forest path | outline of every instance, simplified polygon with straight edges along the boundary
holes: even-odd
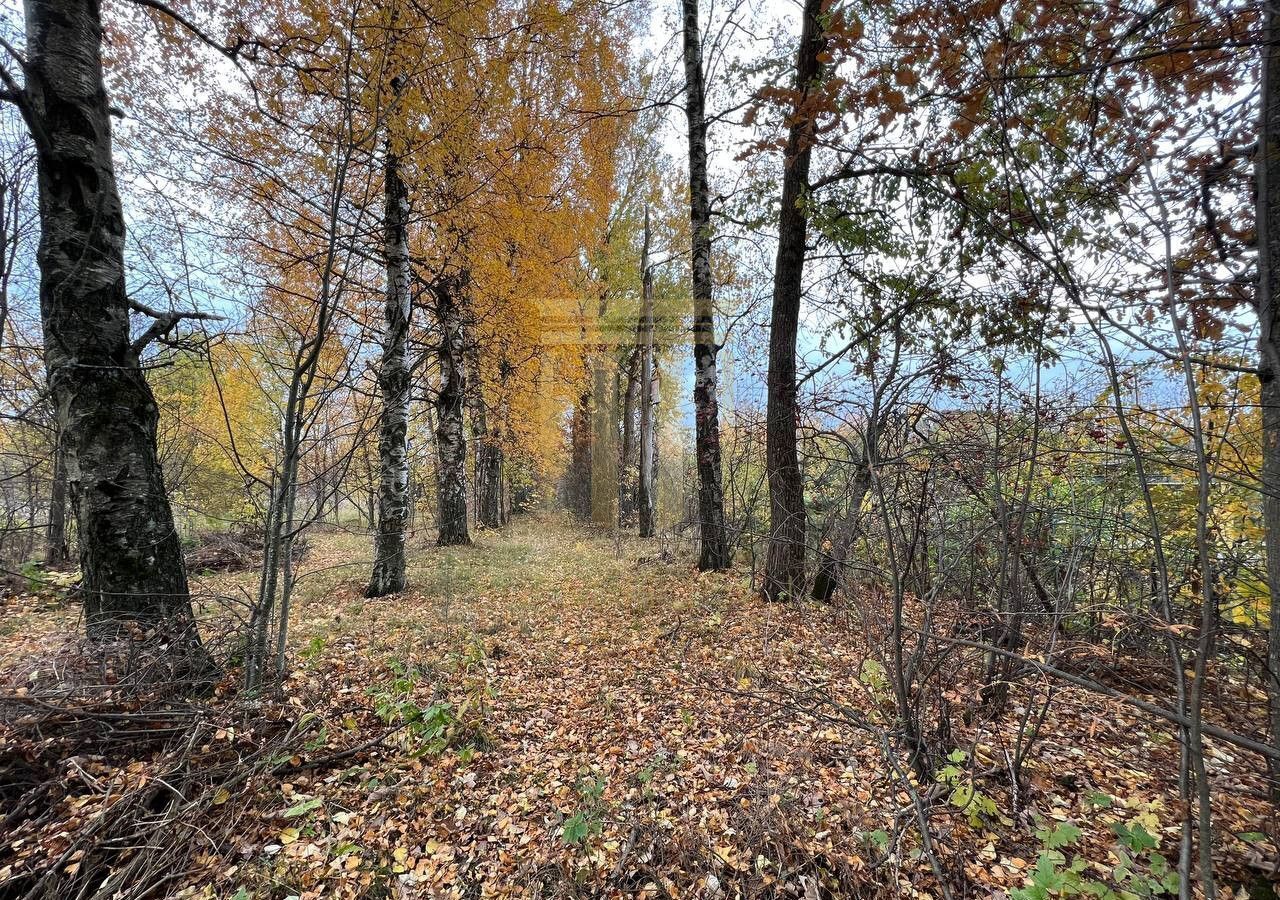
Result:
[[[399,677],[397,698],[425,711],[443,700],[457,718],[447,751],[418,759],[405,741],[379,759],[381,794],[352,783],[345,804],[360,811],[343,825],[327,818],[317,832],[329,850],[377,825],[382,855],[418,891],[470,890],[526,896],[532,883],[593,885],[590,891],[633,891],[661,883],[673,895],[748,875],[759,884],[821,872],[850,883],[864,866],[863,835],[893,824],[891,793],[878,813],[866,785],[879,771],[879,749],[856,732],[795,714],[774,689],[836,690],[843,702],[857,701],[862,650],[853,625],[840,610],[803,604],[770,606],[755,599],[745,573],[697,575],[688,560],[655,561],[655,542],[624,541],[547,519],[525,519],[501,533],[482,533],[471,548],[421,547],[410,555],[410,591],[397,597],[366,601],[355,583],[330,585],[330,567],[347,552],[368,551],[342,534],[321,537],[306,568],[322,573],[302,583],[292,635],[303,661],[295,676],[298,690],[334,688],[353,705],[385,702]],[[324,795],[332,788],[303,781],[290,795]]]
[[[263,804],[277,809],[320,800],[297,836],[268,860],[274,879],[301,896],[336,896],[386,880],[407,896],[719,896],[718,890],[806,896],[809,884],[835,896],[865,896],[871,885],[893,892],[899,866],[921,872],[911,795],[887,766],[875,730],[890,723],[892,705],[859,612],[842,607],[761,602],[742,573],[698,575],[688,559],[656,561],[654,542],[625,541],[549,519],[532,517],[459,550],[419,545],[410,558],[410,591],[397,597],[365,601],[358,582],[327,584],[330,561],[368,549],[343,535],[320,537],[309,567],[322,573],[301,590],[294,629],[298,664],[289,691],[329,697],[322,714],[331,730],[376,731],[368,711],[406,727],[353,769],[300,778]],[[982,815],[948,805],[944,789],[933,817],[938,852],[952,876],[1006,890],[1023,884],[1036,857],[1030,814],[1087,824],[1081,850],[1105,863],[1115,821],[1142,821],[1173,845],[1173,744],[1164,731],[1122,707],[1083,693],[1059,690],[1015,828],[1008,796],[990,797],[996,811]],[[1229,781],[1219,821],[1234,856],[1248,849],[1228,833],[1261,830],[1248,760],[1212,756],[1216,777]],[[1003,770],[1014,740],[1015,709],[1009,722],[957,728],[953,745],[967,749],[986,773]],[[1115,798],[1114,812],[1092,805],[1100,793]]]

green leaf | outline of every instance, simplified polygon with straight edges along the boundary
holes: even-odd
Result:
[[[582,813],[577,813],[565,821],[562,831],[562,840],[568,845],[578,845],[588,836],[588,824],[585,817]]]
[[[1139,854],[1157,847],[1159,841],[1140,824],[1136,824],[1129,828],[1122,834],[1118,828],[1117,832],[1133,852]]]
[[[311,798],[289,808],[284,814],[284,818],[295,818],[306,814],[318,808],[323,804],[321,798]]]
[[[1082,830],[1074,825],[1063,821],[1045,838],[1045,847],[1050,850],[1056,850],[1065,846],[1070,846],[1076,844],[1082,836]]]

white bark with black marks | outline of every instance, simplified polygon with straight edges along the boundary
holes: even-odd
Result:
[[[41,305],[48,376],[60,426],[68,495],[77,520],[86,622],[91,636],[112,637],[130,621],[196,638],[186,574],[156,448],[157,406],[138,359],[147,342],[130,340],[130,309],[124,274],[125,225],[113,167],[110,121],[101,63],[102,22],[95,0],[27,0],[26,10],[28,55],[25,87],[14,96],[34,136],[37,152],[41,237],[39,251]],[[168,328],[177,319],[168,313]]]
[[[380,471],[374,566],[366,596],[376,597],[403,591],[406,585],[405,540],[410,521],[409,473],[407,436],[409,415],[410,373],[406,362],[408,334],[411,314],[408,236],[408,193],[400,174],[398,157],[389,146],[385,162],[383,235],[386,278],[382,356],[378,373],[378,384],[383,404],[379,432]]]
[[[691,247],[691,280],[694,320],[694,360],[695,452],[698,476],[699,570],[727,569],[732,562],[725,524],[718,408],[717,345],[715,339],[713,287],[711,268],[712,232],[707,164],[707,125],[705,113],[705,90],[699,22],[698,0],[682,0],[686,109],[688,127]]]
[[[656,456],[656,407],[657,397],[655,392],[653,277],[649,256],[650,238],[649,215],[646,208],[641,262],[642,278],[642,296],[640,390],[640,421],[639,430],[640,456],[637,501],[639,520],[639,536],[652,537],[656,530],[656,504],[654,480]]]
[[[619,380],[625,380],[625,386],[620,389],[621,428],[618,469],[618,526],[625,529],[635,524],[636,512],[637,475],[636,408],[639,397],[639,372],[640,354],[638,344],[628,356],[626,367],[619,372]]]

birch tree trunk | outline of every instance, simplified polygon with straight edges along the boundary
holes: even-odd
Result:
[[[636,517],[637,465],[636,410],[639,394],[639,374],[640,352],[637,346],[629,356],[625,370],[620,373],[620,378],[625,378],[625,387],[621,392],[621,407],[622,421],[618,476],[618,525],[622,528],[630,528]]]
[[[653,278],[649,260],[650,233],[648,211],[646,210],[641,264],[642,270],[642,323],[640,381],[640,425],[639,429],[640,457],[637,499],[639,518],[639,536],[650,537],[655,533],[655,515],[654,476],[656,449],[654,366]]]
[[[382,355],[378,376],[378,384],[383,403],[379,434],[380,475],[373,569],[366,596],[375,597],[402,592],[406,585],[405,560],[405,540],[410,518],[408,448],[407,441],[410,389],[410,375],[406,360],[410,314],[410,269],[407,226],[409,208],[407,190],[399,171],[399,159],[388,144],[385,163],[383,236],[386,277]]]
[[[727,569],[732,561],[725,526],[717,389],[717,346],[715,338],[711,266],[711,244],[710,195],[707,170],[707,124],[705,116],[705,90],[700,37],[698,0],[683,0],[683,50],[686,79],[686,110],[688,126],[691,242],[691,286],[694,316],[694,361],[695,451],[699,484],[698,513],[700,543],[699,570]]]
[[[36,141],[41,235],[38,255],[46,367],[60,425],[68,492],[77,520],[87,628],[92,637],[113,637],[129,621],[185,634],[188,641],[197,641],[179,537],[175,529],[156,448],[157,407],[140,365],[141,342],[131,342],[123,256],[125,226],[114,174],[108,106],[101,65],[102,21],[96,0],[30,0],[26,4],[28,53],[26,86],[16,98]]]
[[[798,411],[795,361],[805,255],[807,216],[801,205],[807,189],[815,122],[811,116],[800,114],[791,125],[786,146],[771,321],[768,384],[766,453],[771,519],[763,586],[764,598],[775,601],[801,597],[804,588],[805,568],[806,516],[797,444]],[[824,0],[805,0],[801,41],[798,51],[795,88],[799,95],[795,109],[804,110],[810,86],[819,75],[819,56],[825,44],[819,19]]]
[[[1260,325],[1259,343],[1262,420],[1262,484],[1267,580],[1270,586],[1269,673],[1270,736],[1273,746],[1280,748],[1280,47],[1280,27],[1277,23],[1275,3],[1264,4],[1264,30],[1259,135],[1255,159],[1256,200],[1256,222],[1258,257],[1257,305]],[[1280,803],[1280,764],[1271,760],[1272,796]]]
[[[437,420],[436,432],[438,456],[439,527],[438,545],[445,546],[470,544],[467,502],[467,455],[463,416],[465,391],[462,295],[466,281],[465,275],[443,277],[436,291],[436,311],[440,336],[439,355],[441,382],[436,400]]]

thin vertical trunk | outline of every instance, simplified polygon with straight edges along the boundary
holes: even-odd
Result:
[[[295,519],[297,494],[296,487],[296,463],[292,483],[293,487],[287,494],[282,528],[280,532],[278,557],[280,561],[281,581],[275,637],[274,668],[275,684],[282,685],[285,671],[289,615],[295,578],[293,566],[293,550],[296,532]],[[265,666],[265,656],[262,664]]]
[[[9,314],[9,297],[8,286],[18,242],[17,232],[19,219],[17,213],[18,190],[16,185],[11,187],[6,172],[0,169],[0,348],[4,345]],[[10,214],[10,202],[14,203],[14,213]]]
[[[472,441],[472,476],[471,509],[472,521],[477,527],[481,525],[479,502],[481,496],[485,491],[484,481],[488,473],[481,463],[482,451],[487,434],[487,415],[480,375],[481,359],[472,321],[464,321],[464,356],[468,376],[465,382],[464,406],[469,424]]]
[[[322,452],[319,456],[317,471],[313,481],[313,501],[314,509],[313,518],[318,525],[326,522],[328,488],[326,482],[326,473],[325,462]]]
[[[477,453],[477,496],[476,501],[479,525],[490,528],[500,528],[506,523],[502,501],[502,484],[504,476],[504,454],[498,436],[489,431],[480,442]]]
[[[613,523],[616,513],[614,506],[617,494],[616,408],[610,388],[610,369],[614,367],[613,360],[602,344],[597,349],[592,368],[592,409],[593,449],[590,490],[591,494],[591,520],[595,525],[608,526]],[[605,302],[601,302],[601,322],[605,309]]]
[[[504,524],[501,503],[501,484],[503,464],[503,452],[497,427],[490,424],[481,380],[479,346],[473,334],[469,334],[467,341],[468,376],[466,397],[474,448],[474,497],[475,521],[480,527],[499,528]]]
[[[411,310],[409,285],[410,271],[408,244],[408,193],[399,171],[400,160],[388,141],[384,175],[384,211],[383,232],[386,287],[382,356],[378,374],[378,385],[383,404],[379,430],[379,466],[378,511],[374,550],[374,566],[365,596],[376,597],[402,592],[406,587],[405,540],[410,518],[408,449],[407,442],[410,390],[410,374],[406,359]]]
[[[287,609],[281,611],[282,577],[284,597],[288,597],[291,587],[291,570],[287,564],[287,556],[292,546],[305,411],[321,341],[313,341],[299,350],[291,377],[282,424],[282,447],[281,464],[272,479],[264,535],[264,554],[260,580],[258,601],[253,610],[250,623],[250,645],[245,662],[245,686],[256,691],[264,685],[270,672],[281,673],[272,664],[273,656],[269,655],[271,630],[274,625],[281,630],[276,637],[277,646],[287,638]]]
[[[481,502],[482,514],[487,522],[492,520],[494,527],[503,527],[509,522],[510,514],[505,448],[512,438],[509,379],[514,371],[505,356],[499,363],[498,401],[496,408],[496,421],[491,421],[489,432],[490,452],[486,463],[490,469],[486,495]]]
[[[700,38],[698,0],[683,0],[683,49],[686,80],[686,109],[688,128],[691,238],[691,287],[694,317],[694,363],[695,449],[698,477],[698,518],[700,542],[699,570],[716,570],[729,568],[731,557],[725,525],[717,389],[717,346],[715,339],[711,265],[712,233],[707,165],[707,124],[705,116],[705,91]]]
[[[278,571],[276,563],[279,543],[280,493],[280,471],[273,471],[268,493],[268,502],[264,525],[264,546],[258,588],[258,597],[251,611],[249,630],[249,645],[245,655],[244,682],[247,689],[256,690],[262,685],[268,616],[274,612],[267,604],[274,604]]]
[[[23,478],[25,483],[22,493],[25,499],[26,513],[25,518],[29,523],[38,521],[40,510],[40,493],[37,488],[37,469],[33,467],[28,467]],[[33,556],[36,540],[36,532],[32,529],[23,529],[20,541],[21,550],[19,559],[29,559]]]
[[[465,390],[463,320],[462,299],[466,281],[466,275],[444,277],[436,291],[436,310],[440,337],[439,352],[441,383],[436,400],[437,424],[439,511],[439,546],[470,544],[467,503],[467,458],[463,416]]]
[[[69,550],[67,538],[67,476],[61,436],[55,429],[55,445],[53,455],[53,471],[49,505],[49,518],[46,539],[46,548],[45,561],[50,568],[62,568],[69,562]]]
[[[648,210],[646,209],[641,265],[642,269],[642,320],[640,382],[640,425],[639,429],[640,457],[637,498],[639,517],[639,533],[641,537],[652,537],[655,532],[655,513],[654,476],[656,449],[654,366],[653,280],[649,257],[650,235]]]
[[[616,495],[616,411],[608,388],[609,372],[613,364],[607,343],[602,339],[597,342],[589,359],[591,403],[591,460],[588,493],[589,518],[594,524],[606,526],[612,523],[615,513],[613,506]],[[610,298],[607,271],[603,271],[596,316],[596,328],[599,333],[604,327]],[[608,247],[610,236],[606,233],[605,242]]]
[[[1264,4],[1264,32],[1259,137],[1255,160],[1258,267],[1257,303],[1260,326],[1259,342],[1262,419],[1262,483],[1267,579],[1272,588],[1270,593],[1268,691],[1271,719],[1271,739],[1274,747],[1280,748],[1280,48],[1280,28],[1274,3]],[[1280,764],[1271,760],[1271,786],[1273,799],[1280,803]]]
[[[580,393],[574,408],[571,423],[571,461],[565,486],[566,504],[571,513],[578,519],[585,521],[590,518],[590,480],[592,464],[592,437],[591,390]]]
[[[630,528],[636,518],[637,467],[636,414],[640,385],[639,378],[640,353],[637,346],[629,355],[627,365],[620,377],[625,378],[625,387],[622,391],[621,403],[622,413],[621,444],[619,454],[619,475],[618,523],[620,528]]]
[[[512,513],[512,502],[510,480],[505,470],[505,465],[504,470],[503,477],[501,481],[500,498],[502,513],[503,522],[509,521]]]
[[[816,124],[811,115],[803,113],[810,88],[820,72],[819,57],[825,43],[819,18],[824,0],[805,0],[801,40],[798,51],[795,87],[799,94],[796,106],[798,115],[791,126],[786,146],[771,321],[768,384],[766,450],[771,522],[763,585],[764,598],[775,601],[801,597],[804,588],[806,521],[802,479],[797,448],[797,416],[796,353],[808,217],[802,206],[806,192]]]
[[[245,661],[245,685],[252,690],[262,688],[269,671],[269,639],[272,626],[278,627],[277,648],[282,647],[287,637],[288,610],[287,605],[292,586],[292,570],[287,556],[293,546],[299,467],[306,427],[308,401],[333,310],[331,285],[327,277],[322,279],[316,334],[301,343],[295,353],[281,426],[282,444],[281,464],[273,474],[265,526],[264,554],[257,602],[253,609],[250,622],[250,644]],[[335,246],[331,241],[326,262],[331,263]],[[336,210],[330,209],[330,228],[334,225]],[[283,601],[278,605],[283,571]],[[282,669],[275,668],[275,675],[282,675]]]
[[[36,139],[41,229],[39,255],[46,366],[61,429],[68,493],[77,518],[87,628],[92,636],[112,637],[129,621],[195,636],[186,574],[156,448],[158,409],[139,362],[143,341],[131,342],[123,256],[125,225],[113,167],[110,124],[101,63],[102,21],[96,0],[29,0],[26,5],[28,50],[27,83],[18,102]]]
[[[432,436],[433,442],[432,446],[433,452],[430,458],[430,465],[431,471],[420,486],[421,495],[429,500],[426,506],[438,509],[439,503],[438,493],[440,468],[439,459],[439,447],[436,438],[438,431],[438,418],[436,414],[436,406],[433,401],[425,406],[426,433]],[[436,495],[431,495],[429,485],[435,485]],[[414,523],[421,523],[421,518],[414,518]],[[415,507],[415,517],[419,510]]]
[[[651,399],[651,420],[650,435],[651,439],[650,478],[650,489],[656,524],[657,492],[656,486],[661,463],[658,439],[658,413],[660,405],[662,377],[661,364],[655,343],[653,358],[650,393]]]

